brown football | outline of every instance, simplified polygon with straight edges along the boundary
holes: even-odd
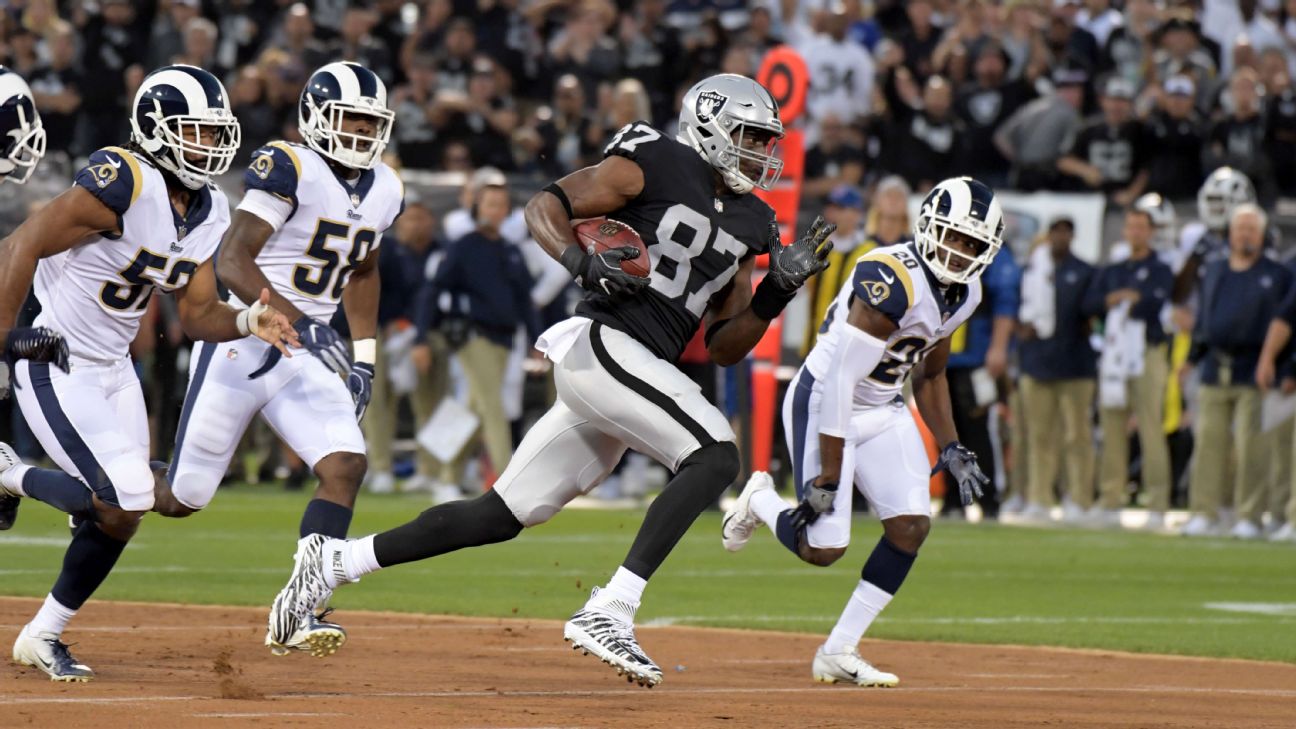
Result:
[[[593,218],[582,221],[574,226],[574,232],[585,250],[592,253],[599,253],[615,248],[630,246],[638,249],[640,253],[638,258],[621,261],[620,266],[625,273],[640,277],[649,277],[651,270],[651,264],[647,247],[638,233],[629,226],[619,221],[603,218]]]

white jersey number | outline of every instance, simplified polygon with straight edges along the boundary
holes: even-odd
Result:
[[[704,215],[682,204],[677,204],[669,209],[663,217],[656,231],[657,244],[652,248],[652,254],[659,262],[663,257],[674,263],[670,275],[663,273],[662,266],[654,264],[650,279],[652,289],[673,300],[685,294],[691,278],[693,261],[711,247],[730,258],[729,267],[721,274],[706,282],[695,291],[688,292],[683,306],[695,316],[701,318],[711,297],[730,280],[739,265],[739,260],[747,251],[747,247],[722,229],[713,230],[710,220]],[[681,225],[692,231],[692,237],[687,246],[674,239]]]
[[[642,123],[634,123],[623,126],[612,139],[603,152],[607,154],[618,148],[628,153],[633,153],[639,144],[656,141],[661,138],[660,132]]]
[[[306,254],[311,259],[322,262],[322,266],[299,264],[293,271],[293,285],[299,292],[317,298],[329,290],[329,296],[335,300],[339,299],[353,269],[367,259],[377,238],[376,231],[366,228],[357,229],[352,235],[349,224],[320,218]],[[329,238],[351,239],[350,252],[344,252],[328,247]]]
[[[172,260],[167,257],[142,249],[131,263],[119,273],[125,284],[107,282],[101,287],[100,299],[103,304],[113,310],[124,311],[131,309],[142,310],[147,304],[156,282],[147,276],[148,271],[154,270],[166,273],[165,285],[171,289],[183,287],[198,267],[198,262],[185,259]]]

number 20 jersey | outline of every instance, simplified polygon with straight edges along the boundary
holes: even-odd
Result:
[[[858,408],[874,407],[890,403],[900,394],[905,379],[915,364],[943,339],[949,336],[973,314],[982,297],[980,280],[966,284],[941,287],[922,261],[912,242],[875,249],[860,257],[827,312],[817,342],[805,360],[805,366],[818,381],[829,375],[834,355],[844,327],[853,326],[847,322],[849,308],[854,299],[859,298],[894,322],[898,328],[888,338],[882,360],[870,375],[855,386],[854,405]]]
[[[108,147],[92,152],[86,165],[75,176],[73,184],[86,190],[117,215],[117,232],[92,236],[75,247],[38,263],[33,287],[42,308],[35,324],[52,328],[65,336],[74,361],[114,362],[126,358],[154,289],[170,292],[185,286],[198,267],[213,256],[230,221],[226,195],[213,183],[193,191],[186,217],[182,219],[174,212],[164,175],[143,156],[119,147]]]
[[[667,362],[675,362],[697,330],[709,300],[731,282],[743,259],[766,252],[775,213],[757,196],[715,192],[715,171],[693,148],[672,139],[642,121],[624,126],[605,149],[605,156],[619,155],[636,163],[642,170],[645,185],[638,196],[606,217],[629,224],[646,243],[651,267],[649,287],[629,300],[615,301],[602,294],[589,293],[577,308],[576,313],[627,333]]]
[[[276,291],[308,316],[327,323],[333,317],[352,271],[377,251],[381,236],[405,208],[403,184],[393,169],[382,163],[350,182],[338,177],[324,158],[306,146],[273,141],[255,152],[244,177],[246,191],[262,190],[293,206],[286,222],[271,235],[255,261]]]

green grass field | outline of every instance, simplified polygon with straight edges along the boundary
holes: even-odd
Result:
[[[1187,539],[1142,534],[937,523],[906,585],[869,635],[878,638],[1033,644],[1296,661],[1296,549],[1289,545]],[[583,603],[590,586],[606,579],[622,559],[640,522],[637,512],[570,511],[511,542],[388,570],[340,591],[333,601],[344,623],[346,608],[485,616],[564,618]],[[857,520],[854,551],[832,568],[817,568],[797,562],[764,528],[740,555],[724,552],[718,538],[719,513],[705,514],[653,581],[639,615],[640,623],[707,625],[827,633],[858,577],[859,569],[880,532],[876,521]],[[267,606],[291,569],[297,523],[306,495],[242,488],[222,491],[210,509],[182,522],[150,517],[97,598]],[[16,529],[0,536],[0,594],[43,596],[53,582],[67,541],[66,518],[39,503],[24,503]],[[426,506],[425,497],[365,497],[351,533],[362,534],[399,524]],[[1207,606],[1233,602],[1231,611]]]

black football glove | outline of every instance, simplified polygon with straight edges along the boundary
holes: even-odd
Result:
[[[70,371],[69,350],[66,340],[58,333],[46,327],[20,327],[9,330],[4,342],[3,363],[0,367],[0,399],[8,398],[12,385],[12,365],[19,360],[28,360],[34,362],[51,364],[66,373]]]
[[[639,258],[640,250],[632,246],[623,246],[594,254],[587,253],[579,244],[568,247],[563,253],[560,260],[578,284],[588,291],[604,294],[616,298],[623,298],[633,296],[647,287],[649,279],[624,272],[619,265],[621,261]]]
[[[949,444],[941,451],[938,461],[931,472],[932,477],[942,470],[948,471],[958,484],[960,498],[963,506],[969,506],[975,499],[983,496],[982,485],[990,485],[990,480],[982,471],[977,462],[976,455],[966,447],[956,441]]]
[[[767,278],[782,292],[793,293],[807,282],[810,278],[828,268],[827,258],[833,247],[828,237],[837,229],[836,224],[827,223],[822,216],[818,216],[807,231],[791,245],[782,246],[775,227],[771,234],[769,257],[769,268]]]
[[[831,512],[838,488],[838,483],[829,483],[821,485],[815,485],[815,479],[811,479],[805,485],[803,496],[800,502],[793,510],[791,521],[793,528],[798,531],[813,523],[823,514]]]

